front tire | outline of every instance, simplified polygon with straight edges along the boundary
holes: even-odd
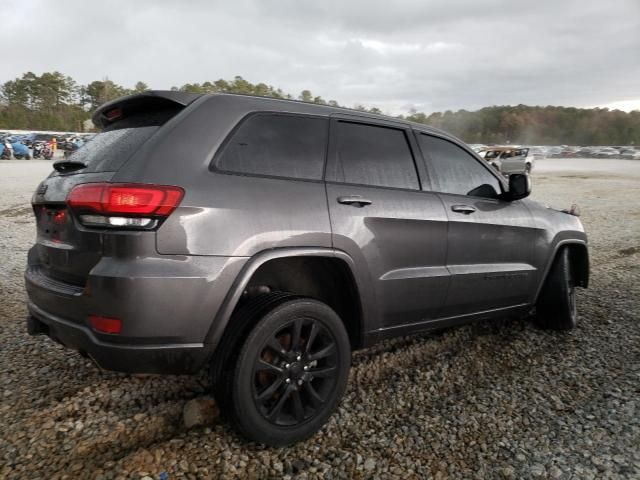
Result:
[[[536,324],[542,328],[560,330],[569,330],[575,328],[577,321],[577,312],[575,294],[575,288],[572,281],[569,257],[569,249],[565,247],[557,255],[541,291],[536,306]]]
[[[283,447],[308,438],[321,428],[336,408],[346,388],[351,359],[351,352],[348,336],[342,321],[334,311],[324,303],[309,298],[293,298],[279,304],[262,316],[243,342],[235,364],[230,389],[232,420],[240,431],[249,439],[274,447]]]

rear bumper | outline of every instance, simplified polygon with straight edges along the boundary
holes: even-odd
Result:
[[[208,352],[203,344],[170,344],[134,345],[110,343],[97,338],[95,334],[89,328],[47,313],[29,301],[28,308],[30,315],[27,320],[29,331],[33,333],[43,333],[64,346],[76,350],[82,354],[90,357],[99,367],[110,370],[128,373],[144,373],[185,374],[196,373],[204,364],[208,357]]]
[[[29,265],[25,275],[31,330],[46,334],[63,345],[87,354],[102,368],[129,373],[154,373],[183,374],[194,373],[203,367],[213,352],[214,346],[205,340],[226,294],[244,263],[244,259],[237,257],[197,257],[151,256],[121,259],[104,256],[91,271],[84,286],[70,285],[48,277],[38,266],[37,260],[30,252]],[[120,319],[123,325],[120,334],[107,334],[92,330],[88,321],[90,314]]]

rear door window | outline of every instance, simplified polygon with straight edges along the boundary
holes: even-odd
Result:
[[[419,181],[412,153],[404,131],[396,128],[343,121],[337,121],[332,129],[332,145],[333,157],[332,170],[327,178],[337,182],[406,189],[419,189]]]
[[[328,119],[324,118],[285,114],[259,113],[246,118],[232,134],[215,163],[219,170],[236,173],[292,178],[310,180],[321,180],[323,175],[328,129]]]

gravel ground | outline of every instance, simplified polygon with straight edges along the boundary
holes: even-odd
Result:
[[[276,450],[245,443],[223,422],[186,431],[182,423],[182,409],[186,401],[205,392],[205,377],[129,376],[101,371],[81,357],[42,337],[27,337],[23,320],[26,314],[22,276],[27,248],[34,238],[34,224],[28,205],[31,192],[50,167],[48,162],[0,162],[0,440],[0,478],[197,478],[481,478],[640,478],[640,161],[555,160],[539,161],[534,174],[534,198],[562,208],[578,201],[591,242],[592,288],[579,292],[579,327],[570,333],[544,332],[519,319],[480,323],[424,336],[394,340],[355,354],[348,391],[337,413],[318,435],[292,448]]]

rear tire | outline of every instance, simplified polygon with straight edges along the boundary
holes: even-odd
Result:
[[[557,255],[541,291],[536,306],[536,312],[535,321],[538,326],[545,329],[566,330],[573,329],[577,323],[577,313],[575,295],[575,288],[572,281],[569,257],[569,249],[564,247]]]
[[[245,301],[236,310],[233,314],[211,362],[210,371],[210,379],[217,404],[222,412],[227,418],[231,418],[231,392],[234,368],[243,341],[249,334],[257,320],[279,304],[298,297],[280,291],[256,296]]]
[[[330,307],[323,303],[309,298],[291,297],[278,302],[261,315],[247,336],[239,342],[240,348],[233,364],[233,372],[222,389],[229,400],[226,410],[230,413],[231,419],[240,432],[249,439],[273,447],[284,447],[308,438],[321,428],[336,408],[346,388],[351,360],[351,352],[348,334],[340,318]]]

